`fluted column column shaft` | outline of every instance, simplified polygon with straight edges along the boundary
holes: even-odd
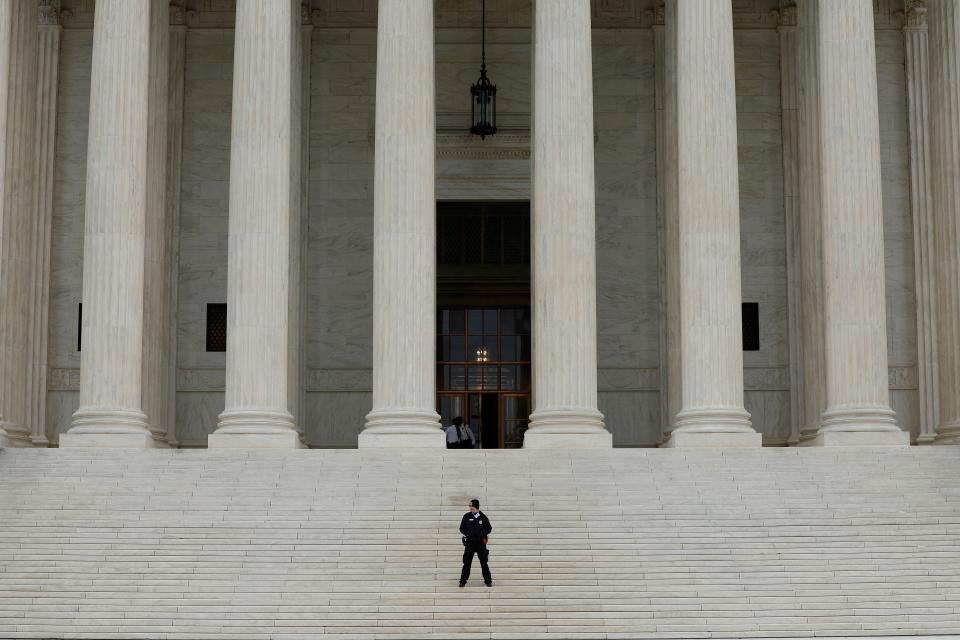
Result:
[[[787,321],[788,325],[791,427],[788,443],[795,444],[799,442],[801,425],[803,421],[803,404],[804,386],[803,373],[802,326],[800,239],[800,220],[801,204],[798,159],[798,148],[800,132],[799,105],[800,101],[798,60],[801,44],[797,26],[797,9],[795,5],[786,5],[781,9],[779,18],[781,89],[782,154],[784,182],[784,212],[787,283]]]
[[[960,444],[960,6],[952,0],[931,0],[929,21],[930,53],[930,120],[933,211],[936,243],[935,247],[938,355],[939,361],[939,419],[936,429],[936,442]]]
[[[396,446],[444,447],[445,440],[435,408],[436,265],[435,260],[435,108],[433,0],[380,0],[378,9],[374,191],[373,376],[373,406],[359,440],[359,447]]]
[[[208,440],[209,447],[291,447],[302,446],[293,422],[297,407],[297,317],[299,313],[300,83],[300,2],[294,1],[241,0],[237,5],[235,34],[229,210],[228,299],[225,410],[220,416],[218,429]]]
[[[873,8],[871,0],[848,0],[817,3],[818,102],[823,270],[825,407],[815,444],[904,444],[905,433],[898,428],[889,401],[887,360],[883,222],[881,187],[879,122]]]
[[[915,2],[909,3],[905,15],[904,33],[908,114],[911,215],[913,222],[915,293],[917,312],[918,389],[920,421],[917,444],[929,443],[934,440],[938,414],[938,391],[936,309],[936,282],[934,252],[934,232],[930,170],[928,36],[925,4]]]
[[[156,168],[150,146],[150,87],[158,67],[151,63],[151,50],[165,35],[167,3],[162,0],[99,0],[95,16],[88,144],[85,216],[81,377],[79,403],[70,431],[60,437],[60,446],[151,446],[153,442],[142,407],[144,312],[145,236],[149,203],[148,171]],[[164,26],[163,36],[155,29],[158,18]]]
[[[577,446],[611,447],[612,440],[597,406],[597,370],[593,92],[590,1],[586,0],[536,0],[534,7],[532,189],[533,414],[524,441],[524,447]]]
[[[47,445],[46,424],[49,290],[50,286],[50,261],[53,201],[59,56],[62,27],[59,21],[59,6],[49,3],[41,7],[37,53],[37,129],[35,167],[35,199],[36,207],[33,232],[33,282],[31,303],[32,329],[30,354],[29,407],[31,441],[37,445]]]
[[[676,153],[676,219],[678,244],[681,402],[667,446],[709,446],[717,444],[760,446],[760,435],[751,428],[750,417],[743,405],[743,361],[742,356],[738,169],[732,9],[728,2],[695,3],[682,0],[670,0],[667,4],[667,44],[675,61],[674,92],[670,106],[675,112],[674,136]]]
[[[34,197],[33,186],[36,98],[37,4],[17,0],[1,0],[0,5],[0,445],[30,445],[29,372],[31,321],[33,222]]]
[[[670,134],[671,116],[675,121],[675,108],[670,108],[673,83],[666,80],[673,77],[675,61],[668,60],[668,49],[664,24],[664,12],[654,11],[655,96],[657,185],[658,279],[661,309],[660,318],[660,400],[661,419],[659,444],[665,442],[669,435],[674,416],[679,412],[681,404],[680,381],[679,319],[678,312],[679,290],[678,285],[678,252],[676,216],[676,164],[675,143],[675,135]]]
[[[800,443],[806,443],[817,436],[825,403],[823,360],[823,296],[820,161],[820,143],[818,89],[817,0],[802,0],[798,6],[798,103],[799,129],[797,143],[799,202],[798,229],[799,297],[801,310],[799,327],[801,347],[800,380],[802,389],[800,419]]]
[[[150,78],[148,105],[148,138],[145,235],[143,359],[142,368],[142,407],[147,416],[148,426],[155,441],[165,443],[170,426],[168,422],[169,403],[167,398],[170,362],[169,341],[171,237],[170,239],[169,214],[166,202],[168,169],[169,56],[169,6],[162,6],[151,13],[151,33],[154,37],[150,50]]]
[[[177,446],[176,427],[177,321],[179,266],[180,213],[182,147],[186,28],[181,10],[171,7],[171,23],[169,35],[169,67],[167,101],[167,120],[166,215],[168,251],[167,326],[165,336],[166,364],[162,395],[165,406],[161,423],[167,425],[166,438],[168,445]]]

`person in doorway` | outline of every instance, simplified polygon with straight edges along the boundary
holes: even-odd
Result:
[[[476,443],[475,437],[469,425],[464,424],[463,418],[460,415],[452,419],[451,425],[445,429],[446,436],[447,448],[466,449],[471,449],[475,447]]]
[[[459,448],[458,445],[459,437],[457,431],[457,427],[451,422],[444,430],[446,438],[446,448],[449,449]]]
[[[480,504],[478,499],[471,499],[469,506],[469,510],[462,518],[459,530],[463,536],[462,541],[464,545],[463,564],[459,584],[460,588],[464,588],[469,578],[474,553],[479,557],[485,586],[492,587],[492,577],[488,565],[489,553],[487,547],[488,537],[492,530],[492,526],[484,513],[479,510]]]

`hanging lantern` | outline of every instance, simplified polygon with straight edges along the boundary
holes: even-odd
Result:
[[[471,107],[472,119],[471,134],[480,135],[481,139],[496,133],[496,86],[490,82],[486,75],[485,54],[485,0],[482,0],[482,22],[481,37],[482,41],[480,77],[476,83],[471,86]]]

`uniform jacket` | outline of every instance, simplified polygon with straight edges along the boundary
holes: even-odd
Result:
[[[482,511],[479,511],[475,514],[469,512],[465,513],[461,521],[460,530],[468,543],[482,543],[484,537],[489,535],[492,530],[492,527],[488,519]]]

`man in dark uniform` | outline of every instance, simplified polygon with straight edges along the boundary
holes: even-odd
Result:
[[[487,562],[489,553],[487,549],[487,537],[493,529],[489,520],[479,509],[480,504],[478,499],[472,499],[469,506],[469,512],[464,515],[461,521],[460,531],[463,536],[463,542],[465,546],[463,558],[463,566],[459,584],[461,588],[465,586],[469,578],[473,556],[475,552],[479,558],[485,586],[492,587],[492,578]]]

